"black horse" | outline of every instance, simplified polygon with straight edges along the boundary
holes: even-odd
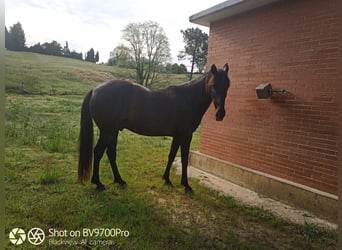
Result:
[[[225,100],[230,83],[228,76],[229,67],[226,63],[222,70],[217,70],[216,66],[212,65],[211,70],[200,78],[178,86],[172,86],[159,90],[151,90],[139,85],[124,81],[110,81],[98,86],[87,94],[82,104],[80,129],[79,152],[78,181],[82,182],[89,179],[92,160],[94,151],[93,175],[91,182],[97,185],[98,190],[106,189],[99,179],[99,164],[105,150],[110,161],[115,183],[126,185],[119,173],[116,162],[116,146],[119,131],[126,128],[136,133],[149,136],[169,136],[173,138],[166,168],[163,177],[165,184],[172,185],[169,177],[170,169],[179,148],[181,148],[182,173],[181,182],[187,192],[192,190],[188,183],[187,170],[189,151],[192,135],[199,125],[204,114],[213,100],[216,111],[216,121],[222,121],[225,115]],[[93,119],[101,132],[93,152],[93,121]]]

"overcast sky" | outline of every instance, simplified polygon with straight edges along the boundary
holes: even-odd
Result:
[[[5,3],[5,23],[8,28],[19,21],[24,29],[26,38],[26,45],[30,46],[39,42],[50,42],[54,40],[58,41],[63,47],[68,40],[69,45],[69,49],[84,53],[92,48],[100,53],[100,62],[105,62],[109,59],[109,54],[119,43],[122,35],[121,31],[128,24],[132,22],[154,21],[160,24],[169,39],[173,61],[178,63],[177,58],[179,50],[183,49],[184,45],[180,30],[184,30],[191,27],[198,27],[207,33],[209,32],[208,28],[196,25],[189,22],[189,16],[213,6],[225,0],[170,0],[166,1],[162,0],[7,0]]]

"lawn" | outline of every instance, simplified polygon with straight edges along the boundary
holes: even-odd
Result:
[[[40,249],[337,249],[337,233],[319,228],[311,224],[295,225],[276,217],[264,210],[243,205],[228,197],[200,185],[197,180],[189,179],[195,194],[186,194],[180,183],[180,177],[173,168],[171,179],[175,185],[172,189],[164,185],[161,177],[166,166],[168,151],[172,140],[168,137],[144,137],[125,130],[120,133],[117,152],[118,169],[128,185],[124,189],[114,183],[108,160],[104,156],[100,168],[100,175],[107,188],[104,192],[97,192],[94,185],[77,183],[77,147],[79,128],[80,109],[83,95],[95,85],[109,78],[121,78],[116,72],[124,72],[128,79],[134,78],[132,71],[81,62],[75,60],[24,53],[6,52],[6,103],[5,110],[6,123],[5,176],[6,240],[12,228],[22,228],[26,233],[32,228],[37,227],[43,229],[46,235],[45,241],[40,245]],[[180,83],[185,76],[164,75],[160,85],[168,83]],[[8,249],[37,249],[26,240],[20,247],[13,245],[9,240],[5,243]],[[23,94],[17,93],[17,82],[25,81],[29,93]],[[49,95],[50,79],[54,79],[56,95]],[[192,149],[197,149],[198,145],[199,132],[195,132]],[[99,133],[95,130],[95,138]],[[81,72],[73,75],[74,71]]]

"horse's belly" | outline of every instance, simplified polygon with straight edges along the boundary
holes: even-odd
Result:
[[[135,118],[128,120],[124,127],[136,133],[149,136],[172,136],[175,132],[175,127],[172,121],[172,120],[165,119],[162,117],[154,117],[154,118],[146,116],[144,118],[140,118],[139,116],[135,117]]]

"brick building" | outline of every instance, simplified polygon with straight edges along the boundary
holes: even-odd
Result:
[[[223,122],[216,122],[214,118],[214,109],[210,107],[202,122],[199,152],[192,152],[190,163],[205,170],[260,192],[310,210],[332,219],[337,217],[338,167],[338,117],[336,88],[337,84],[337,67],[339,55],[337,17],[337,0],[257,0],[230,0],[189,17],[191,22],[210,27],[208,57],[208,66],[213,63],[221,67],[224,63],[229,62],[231,84],[226,101],[227,114]],[[256,88],[261,83],[271,83],[274,88],[286,89],[285,93],[273,93],[269,99],[257,99]]]

